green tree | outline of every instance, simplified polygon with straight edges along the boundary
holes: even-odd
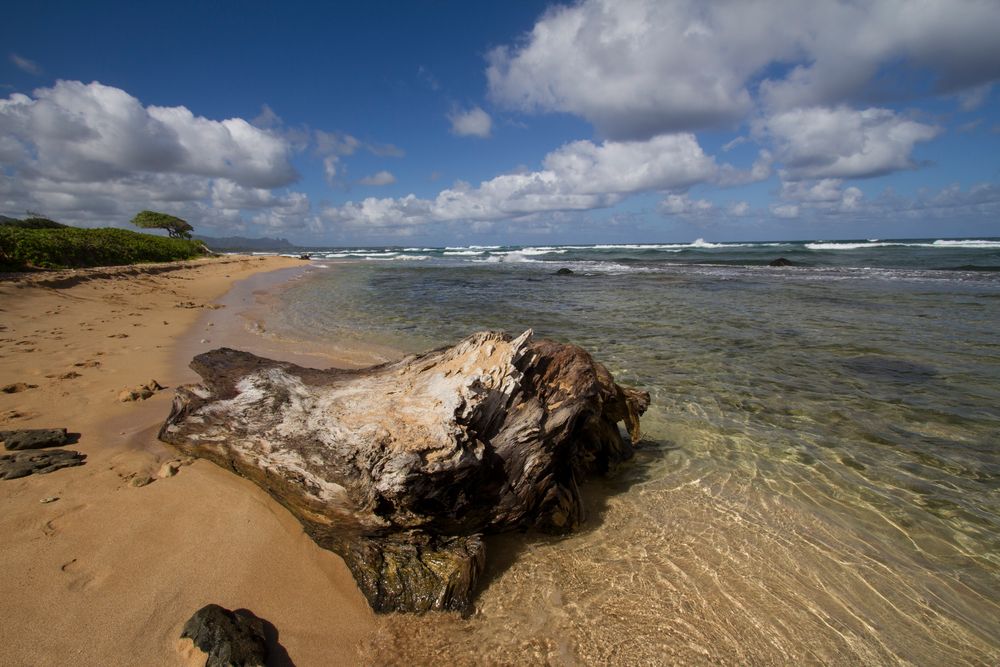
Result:
[[[170,237],[177,238],[190,239],[193,228],[190,224],[183,220],[174,216],[167,214],[148,210],[144,210],[137,214],[131,221],[132,224],[141,228],[154,228],[165,229]]]

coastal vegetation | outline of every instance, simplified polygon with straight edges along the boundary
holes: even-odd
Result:
[[[114,228],[76,228],[43,218],[30,218],[23,220],[5,220],[0,223],[0,271],[22,271],[36,269],[56,269],[98,266],[115,266],[136,263],[163,262],[195,258],[208,252],[203,243],[182,238],[171,238]]]
[[[135,226],[146,229],[153,228],[166,230],[171,238],[175,238],[190,239],[193,227],[183,219],[164,213],[147,210],[143,210],[134,217],[130,222]]]

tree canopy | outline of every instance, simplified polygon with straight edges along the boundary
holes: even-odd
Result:
[[[190,224],[183,220],[174,216],[168,214],[147,210],[143,210],[134,217],[130,222],[134,225],[141,228],[154,228],[165,229],[170,237],[175,238],[179,238],[190,239],[193,228]]]

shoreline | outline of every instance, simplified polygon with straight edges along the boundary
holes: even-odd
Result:
[[[65,447],[88,455],[84,466],[0,482],[5,509],[0,521],[6,544],[0,563],[4,576],[0,589],[5,619],[0,634],[5,659],[15,664],[197,664],[197,656],[178,640],[183,622],[210,601],[231,608],[248,608],[278,630],[269,640],[299,665],[355,662],[359,645],[374,629],[374,617],[341,558],[314,545],[294,518],[253,484],[200,459],[163,478],[164,464],[180,457],[155,435],[169,409],[174,386],[197,379],[187,366],[193,354],[226,344],[274,357],[283,342],[252,333],[243,305],[255,306],[261,290],[271,290],[305,271],[298,260],[280,257],[227,257],[219,260],[34,274],[0,282],[0,384],[35,385],[21,391],[0,394],[0,429],[63,427],[81,434],[79,442]],[[118,392],[154,379],[166,388],[144,401],[120,403]],[[326,366],[353,361],[324,355],[318,346],[303,353],[285,350],[288,361]],[[363,351],[352,358],[355,366],[368,364]]]

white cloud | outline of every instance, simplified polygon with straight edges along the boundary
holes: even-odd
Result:
[[[731,216],[738,217],[746,216],[750,211],[750,206],[748,202],[744,201],[732,202],[728,207],[727,211]]]
[[[491,135],[492,121],[491,116],[481,108],[477,106],[465,111],[454,110],[447,115],[451,125],[451,132],[459,136],[476,136],[482,138],[487,138]]]
[[[359,183],[363,185],[374,186],[382,186],[392,184],[396,182],[395,176],[390,172],[386,170],[381,170],[381,171],[366,177],[359,180]]]
[[[323,159],[324,173],[324,177],[328,184],[332,186],[336,185],[336,181],[338,173],[338,167],[339,157],[335,155],[329,155]]]
[[[401,157],[406,154],[401,148],[389,143],[371,143],[363,141],[350,134],[339,132],[329,132],[321,130],[314,130],[313,135],[314,153],[322,158],[325,181],[333,188],[342,184],[340,179],[346,171],[346,167],[342,163],[342,158],[352,156],[360,150],[364,150],[379,157]],[[388,183],[366,183],[366,179],[362,179],[362,184],[368,184],[383,185]],[[367,178],[373,178],[390,172],[381,172]]]
[[[707,214],[713,211],[714,206],[710,201],[703,199],[692,200],[685,192],[684,194],[669,194],[659,205],[659,210],[666,215],[675,215],[691,217]]]
[[[1000,78],[1000,46],[995,27],[1000,24],[1000,3],[980,0],[870,0],[866,2],[801,2],[797,0],[748,0],[705,3],[692,0],[585,0],[569,6],[558,6],[545,13],[517,45],[500,47],[489,53],[487,73],[491,97],[500,105],[531,112],[566,112],[582,116],[611,138],[643,138],[671,131],[694,129],[735,122],[752,109],[756,77],[771,75],[760,82],[761,102],[774,112],[799,106],[827,106],[893,95],[904,97],[911,91],[893,88],[893,79],[884,76],[886,68],[909,66],[929,75],[938,91],[956,92]]]
[[[775,204],[770,207],[771,213],[776,217],[784,219],[791,219],[798,218],[800,213],[800,209],[799,205],[791,204]]]
[[[643,142],[601,142],[579,141],[566,144],[544,157],[542,170],[499,175],[474,187],[462,181],[442,191],[433,199],[421,199],[412,194],[402,198],[370,198],[326,209],[323,214],[328,220],[347,225],[381,227],[397,227],[443,221],[485,221],[515,218],[541,212],[585,210],[610,206],[636,192],[680,190],[712,178],[718,169],[714,161],[704,153],[692,134],[658,136]]]
[[[36,76],[42,74],[43,70],[39,64],[29,59],[22,57],[15,53],[11,53],[9,57],[10,61],[19,69],[25,72]]]
[[[973,111],[981,107],[988,98],[992,88],[992,83],[987,83],[960,93],[958,97],[961,110],[966,111]]]
[[[782,183],[781,198],[816,208],[820,208],[830,210],[849,211],[858,210],[863,196],[862,191],[856,187],[843,188],[843,181],[829,178],[816,181],[795,181]]]
[[[18,93],[0,101],[0,131],[20,143],[26,150],[16,167],[55,179],[75,181],[102,181],[136,172],[183,174],[227,178],[248,187],[274,187],[288,184],[298,177],[289,160],[289,149],[281,139],[238,118],[216,121],[197,116],[185,107],[147,107],[123,90],[98,83],[85,84],[77,81],[60,81],[50,88],[39,88],[33,98]]]
[[[755,132],[774,141],[785,171],[784,177],[789,180],[820,178],[866,178],[915,167],[910,155],[916,143],[930,140],[939,134],[940,128],[909,120],[888,109],[872,108],[858,111],[843,106],[833,109],[815,107],[782,112],[755,123]]]
[[[237,118],[218,121],[196,116],[185,107],[146,106],[123,90],[98,83],[59,81],[53,87],[37,89],[32,96],[16,94],[0,101],[0,206],[5,212],[22,213],[25,209],[40,210],[60,220],[80,224],[124,225],[139,209],[165,210],[188,220],[201,232],[204,225],[229,230],[246,228],[246,215],[266,210],[272,222],[280,219],[290,226],[298,225],[310,208],[305,193],[274,191],[298,178],[289,160],[291,148],[281,136]]]

